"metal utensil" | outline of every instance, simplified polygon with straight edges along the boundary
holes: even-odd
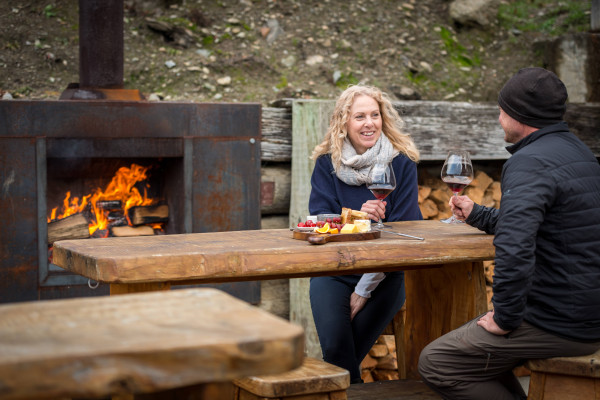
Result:
[[[426,240],[423,238],[414,236],[406,234],[396,232],[387,230],[380,230],[383,232],[389,233],[401,236],[415,239],[420,240]]]

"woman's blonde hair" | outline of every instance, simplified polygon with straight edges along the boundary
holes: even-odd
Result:
[[[387,94],[375,87],[358,85],[348,87],[337,99],[333,113],[330,119],[330,124],[324,139],[313,151],[311,158],[315,160],[321,155],[329,153],[331,154],[333,166],[337,170],[341,163],[341,157],[343,142],[347,135],[347,130],[346,128],[349,117],[351,107],[356,97],[363,95],[373,98],[378,104],[380,109],[382,120],[382,133],[386,135],[395,149],[404,154],[410,159],[416,163],[419,159],[419,152],[410,135],[402,132],[404,122],[392,104]]]

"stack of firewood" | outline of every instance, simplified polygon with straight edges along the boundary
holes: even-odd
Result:
[[[396,351],[395,339],[393,335],[381,335],[362,362],[361,365],[361,377],[365,383],[376,381],[389,380],[394,380],[399,379]]]
[[[361,364],[363,381],[367,382],[398,379],[396,352],[394,336],[390,335],[381,335]],[[424,219],[432,219],[436,220],[450,217],[451,211],[448,202],[452,193],[438,176],[432,176],[425,169],[419,178],[419,203]],[[490,207],[499,208],[501,195],[500,182],[493,179],[483,171],[476,171],[474,181],[460,194],[468,195],[474,202]],[[487,288],[488,309],[492,309],[491,301],[494,266],[494,261],[485,261],[484,266]]]
[[[421,175],[419,189],[419,205],[424,219],[442,219],[450,217],[452,214],[448,203],[452,193],[443,181],[438,177],[430,177],[426,170]],[[476,203],[489,207],[499,208],[501,196],[500,182],[493,179],[483,171],[476,171],[474,179],[465,189],[462,194],[469,196]]]

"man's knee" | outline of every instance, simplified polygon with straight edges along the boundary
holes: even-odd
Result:
[[[430,382],[432,377],[435,376],[435,370],[434,366],[433,357],[434,352],[432,350],[432,345],[431,343],[425,347],[422,351],[419,358],[418,365],[418,371],[424,381]]]

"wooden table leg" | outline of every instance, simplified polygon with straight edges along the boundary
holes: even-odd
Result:
[[[417,368],[420,353],[427,344],[446,333],[459,327],[466,322],[487,311],[487,302],[483,262],[464,262],[463,263],[439,265],[435,269],[430,266],[426,268],[405,271],[406,303],[406,319],[404,337],[404,344],[407,379],[420,379]]]
[[[131,293],[149,292],[152,291],[170,290],[171,286],[170,282],[154,282],[150,283],[144,283],[122,284],[118,284],[110,283],[110,295],[126,294]]]

